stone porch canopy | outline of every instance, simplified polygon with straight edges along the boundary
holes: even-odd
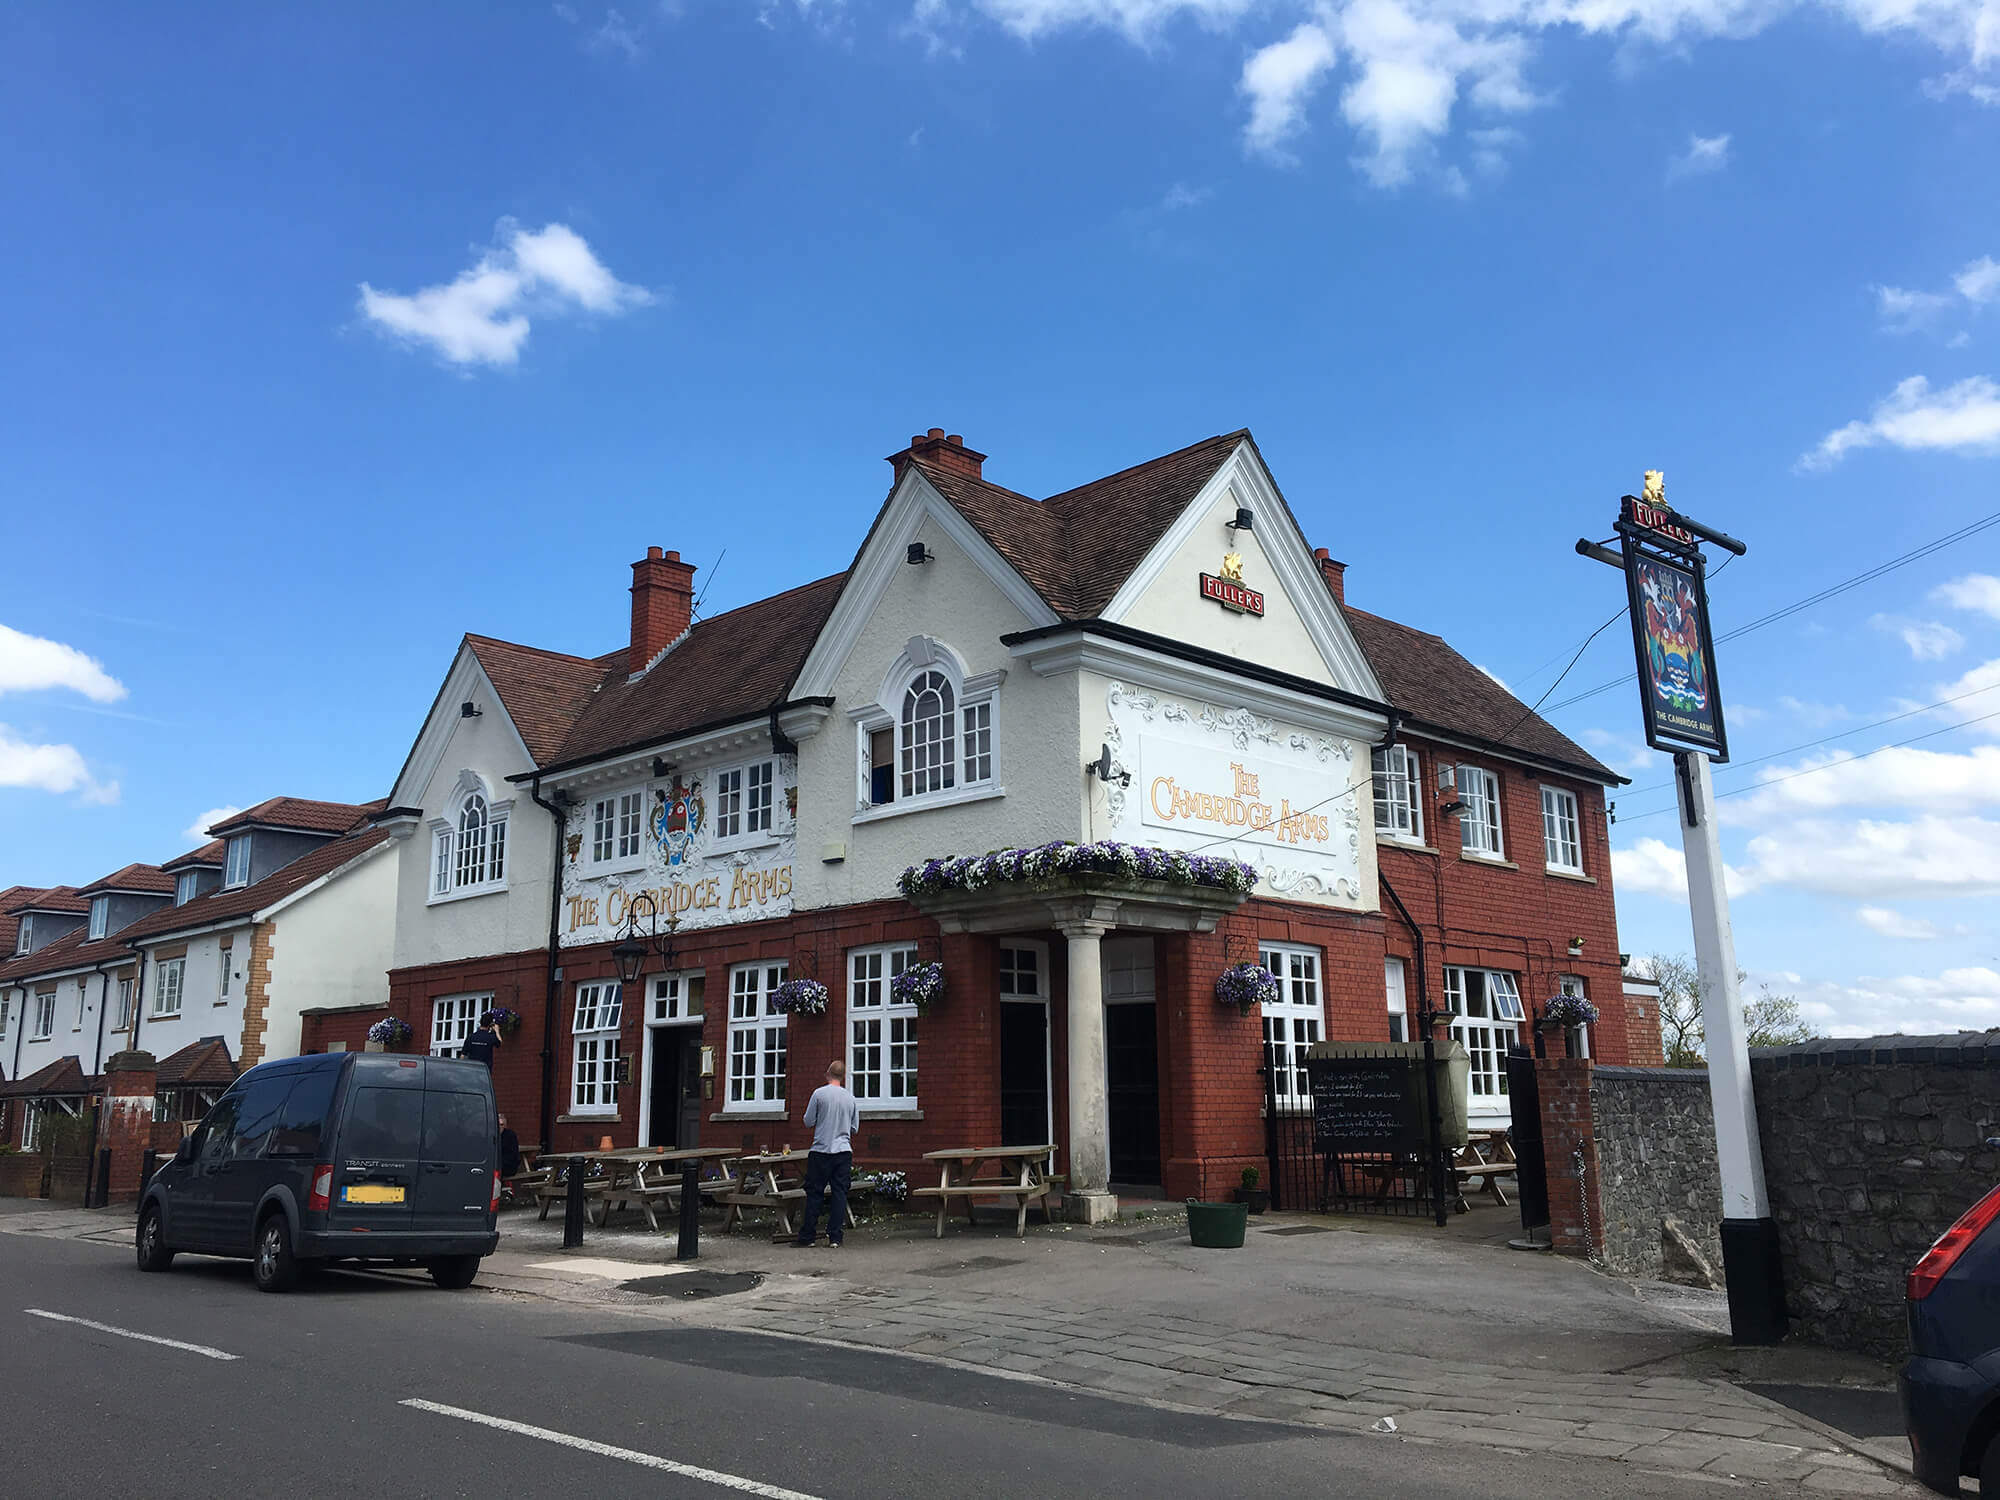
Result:
[[[1247,899],[1257,879],[1255,869],[1238,861],[1116,843],[1056,845],[963,858],[935,859],[905,871],[900,884],[906,899],[948,933],[999,933],[1054,929],[1067,939],[1069,1088],[1068,1201],[1072,1217],[1088,1224],[1116,1218],[1117,1202],[1110,1192],[1109,1111],[1100,943],[1111,929],[1209,934]]]

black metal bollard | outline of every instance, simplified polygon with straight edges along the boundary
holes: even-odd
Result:
[[[580,1157],[573,1157],[569,1159],[565,1204],[563,1246],[565,1250],[579,1248],[583,1245],[586,1208],[586,1161]]]
[[[158,1153],[155,1149],[149,1148],[143,1153],[137,1197],[138,1201],[143,1199],[145,1191],[157,1169]]]
[[[698,1259],[699,1255],[700,1166],[697,1160],[687,1160],[683,1165],[680,1194],[678,1260],[685,1261]]]
[[[112,1151],[109,1147],[99,1149],[91,1192],[87,1196],[87,1206],[101,1208],[108,1204],[109,1195]]]

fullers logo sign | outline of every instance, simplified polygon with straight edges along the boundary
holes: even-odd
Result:
[[[1286,776],[1286,770],[1261,761],[1253,770],[1237,759],[1226,760],[1226,767],[1213,764],[1223,758],[1186,747],[1175,747],[1170,775],[1159,763],[1163,758],[1149,742],[1146,790],[1141,819],[1149,824],[1215,836],[1242,838],[1267,844],[1326,849],[1334,836],[1330,818],[1312,802],[1298,808],[1289,797],[1265,789],[1264,782]]]
[[[1264,597],[1262,592],[1244,587],[1242,580],[1242,557],[1233,551],[1223,558],[1220,576],[1204,573],[1200,575],[1201,595],[1234,612],[1245,613],[1261,617],[1264,613]]]

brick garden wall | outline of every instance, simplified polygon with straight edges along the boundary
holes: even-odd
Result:
[[[1599,1167],[1600,1240],[1607,1267],[1616,1274],[1641,1279],[1693,1280],[1684,1261],[1666,1254],[1666,1227],[1671,1221],[1713,1268],[1721,1267],[1720,1227],[1722,1199],[1707,1070],[1638,1069],[1598,1066],[1591,1075],[1591,1107]]]
[[[1903,1278],[1931,1241],[2000,1179],[2000,1150],[1984,1143],[2000,1134],[2000,1031],[1949,1036],[1828,1040],[1753,1053],[1752,1061],[1767,1186],[1779,1231],[1788,1306],[1795,1332],[1814,1341],[1893,1357],[1905,1346]]]

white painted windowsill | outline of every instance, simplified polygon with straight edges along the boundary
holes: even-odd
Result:
[[[963,805],[1001,798],[1006,795],[1004,787],[983,783],[871,807],[866,811],[857,813],[851,821],[854,826],[946,807]]]
[[[426,906],[436,906],[488,895],[506,893],[508,885],[504,882],[491,883],[452,890],[442,894],[432,893],[426,897]]]

